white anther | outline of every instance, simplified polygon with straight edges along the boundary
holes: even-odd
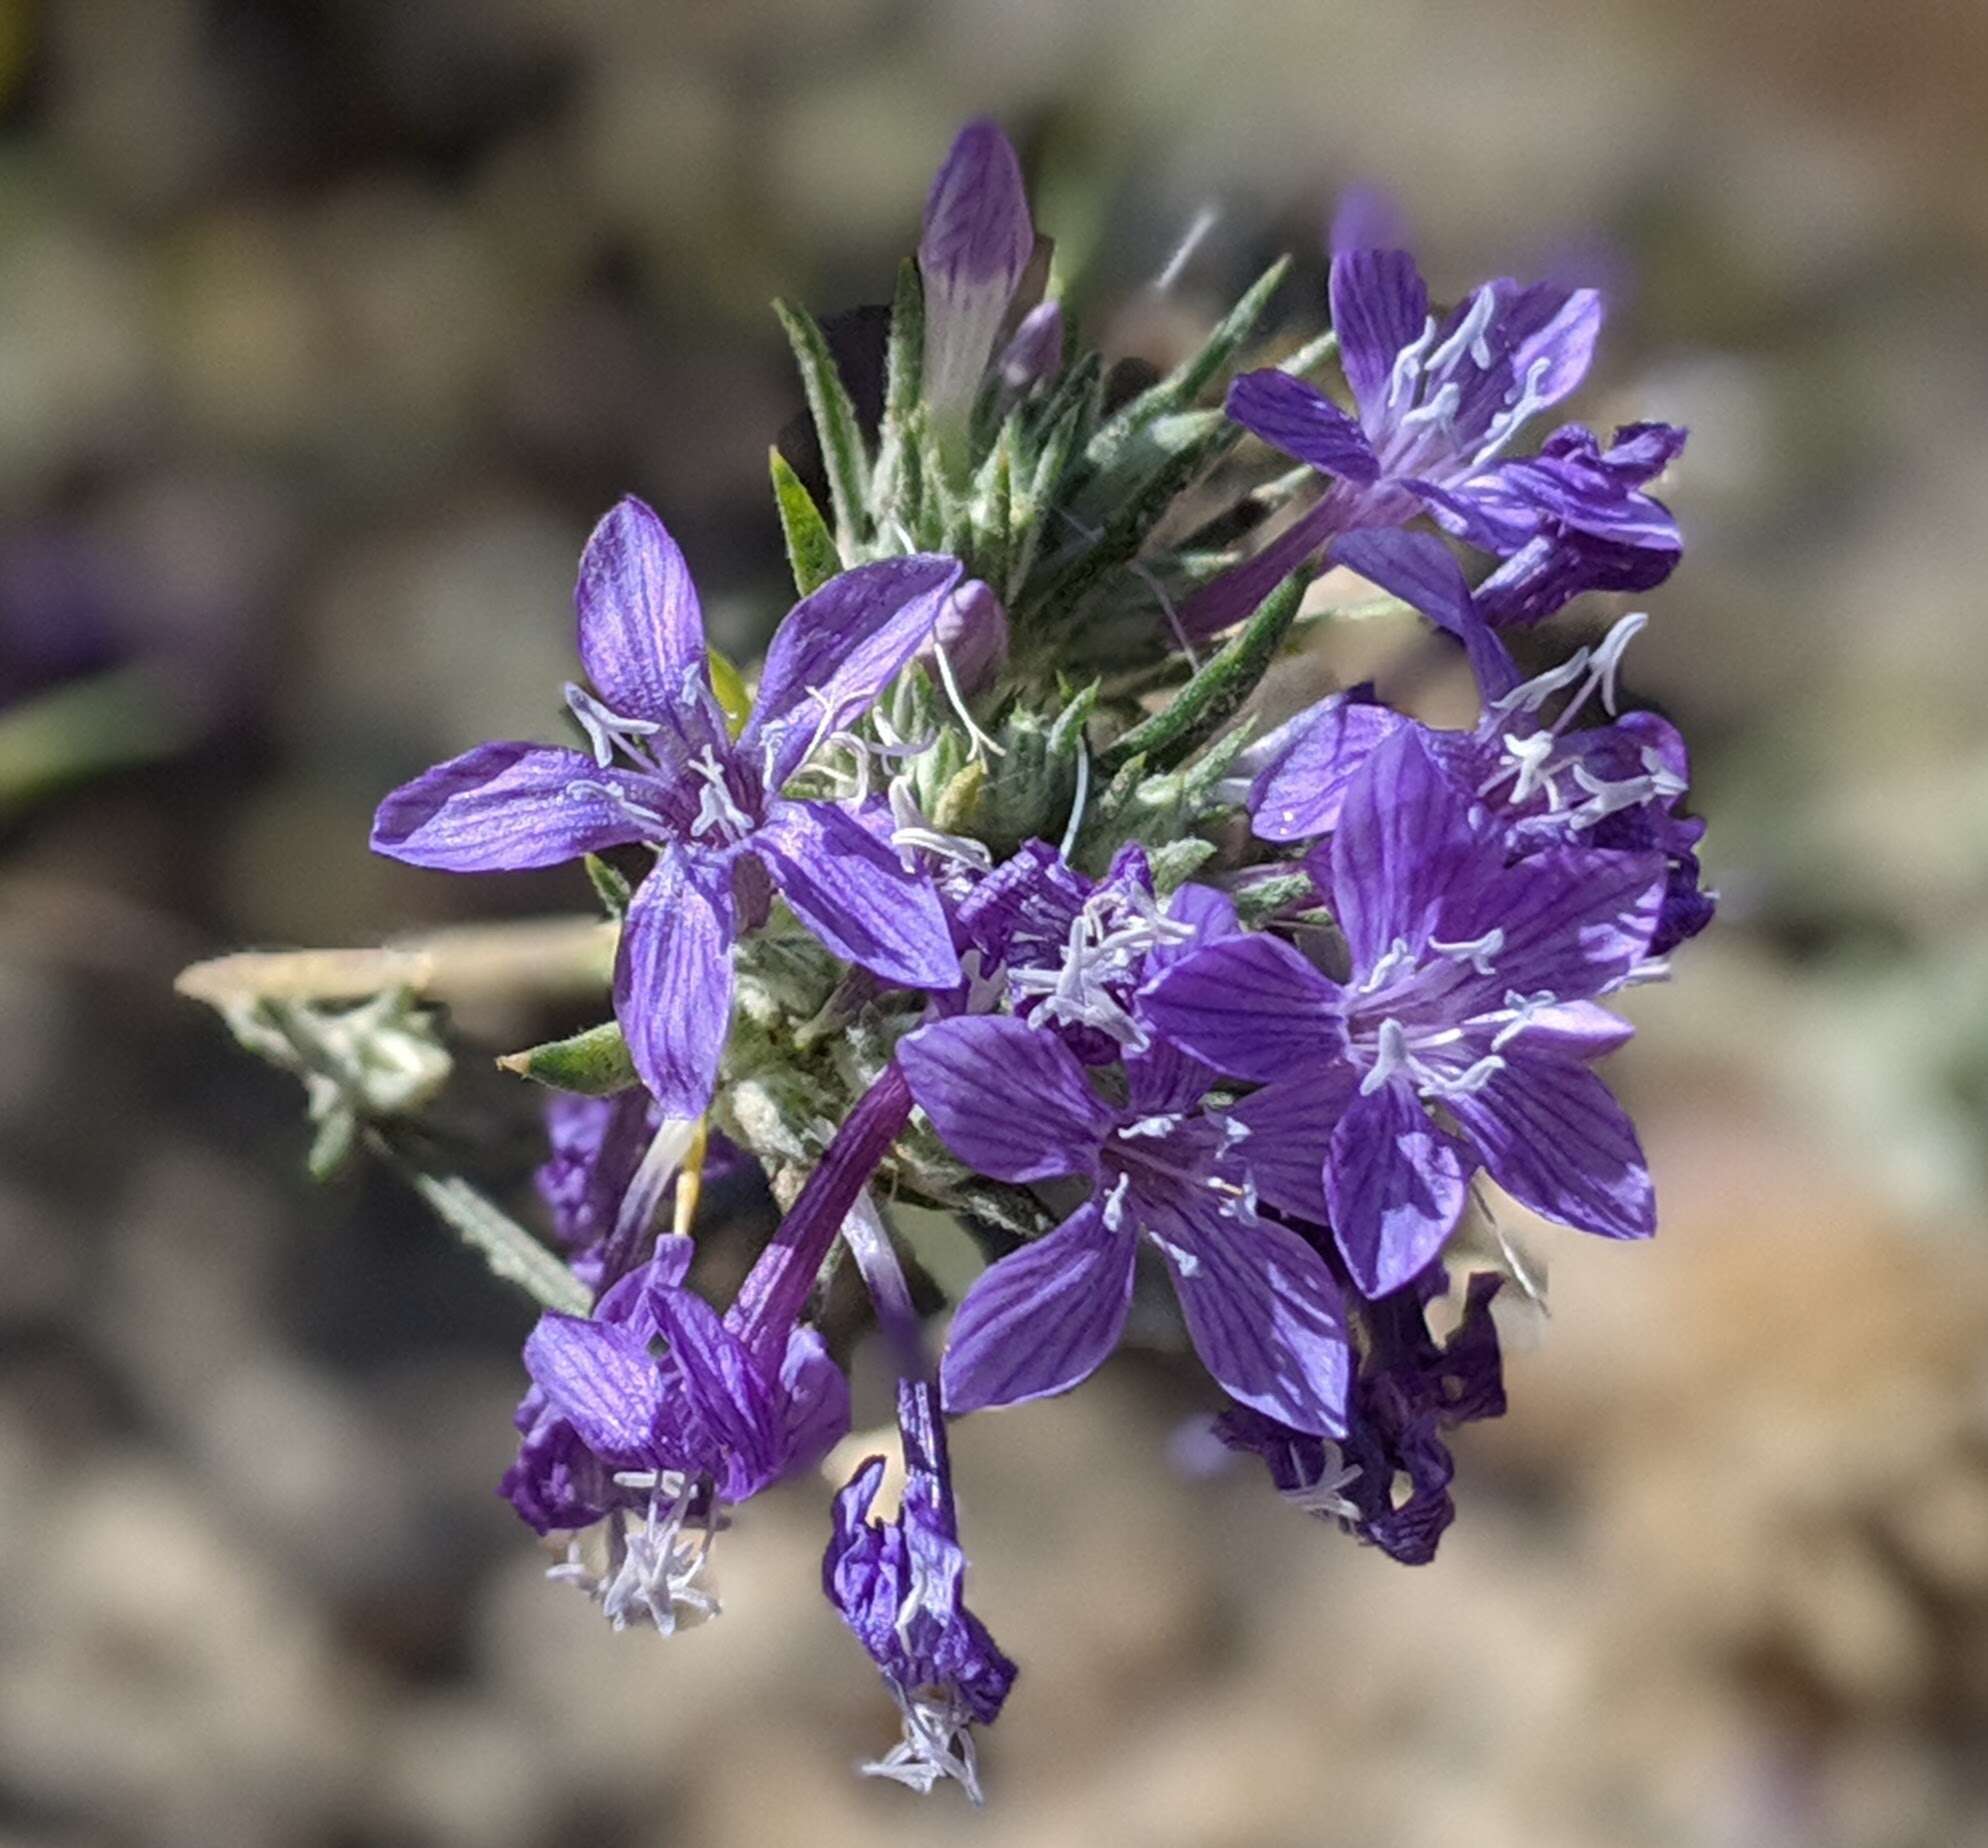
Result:
[[[1543,990],[1531,995],[1512,990],[1505,994],[1503,1014],[1508,1017],[1498,1029],[1491,1042],[1491,1052],[1498,1053],[1530,1025],[1535,1015],[1545,1009],[1558,1005],[1559,997],[1555,992]],[[1487,1022],[1501,1017],[1494,1015],[1486,1017]]]
[[[908,774],[893,778],[887,793],[894,824],[890,838],[907,873],[917,871],[914,853],[922,850],[985,872],[992,867],[992,853],[984,843],[965,836],[946,833],[936,828],[924,814],[917,801]]]
[[[903,1721],[902,1739],[883,1759],[862,1765],[863,1775],[888,1778],[927,1795],[943,1777],[957,1780],[975,1807],[983,1802],[971,1729],[971,1715],[953,1691],[919,1690],[909,1693],[891,1684]]]
[[[1170,1112],[1144,1116],[1120,1127],[1116,1133],[1119,1138],[1164,1137],[1176,1129],[1184,1118],[1181,1112]]]
[[[1361,1518],[1361,1510],[1343,1492],[1363,1474],[1360,1465],[1348,1465],[1338,1443],[1327,1440],[1322,1443],[1320,1474],[1315,1482],[1280,1491],[1283,1499],[1306,1513],[1351,1522]]]
[[[1468,962],[1478,975],[1489,976],[1494,973],[1491,959],[1504,949],[1505,935],[1501,927],[1494,928],[1475,939],[1465,942],[1447,942],[1431,938],[1428,947],[1456,960]]]
[[[1589,648],[1581,647],[1559,665],[1521,684],[1490,702],[1490,710],[1501,713],[1536,713],[1552,695],[1579,680],[1586,671],[1591,657]]]
[[[564,786],[564,795],[570,800],[603,799],[621,809],[644,834],[652,838],[661,838],[670,832],[668,824],[659,812],[635,800],[631,794],[619,784],[584,778],[575,778]]]
[[[1108,1231],[1117,1232],[1123,1224],[1126,1198],[1129,1191],[1131,1178],[1128,1173],[1121,1172],[1102,1204],[1101,1213],[1104,1225]]]
[[[564,694],[569,709],[587,737],[597,765],[603,768],[609,767],[618,748],[646,767],[652,767],[633,741],[653,735],[661,729],[659,722],[617,715],[583,687],[570,682],[565,685]]]
[[[1594,651],[1592,666],[1605,710],[1613,717],[1617,709],[1616,680],[1623,654],[1627,646],[1649,623],[1647,612],[1629,612],[1617,621]]]
[[[1484,284],[1472,297],[1470,305],[1451,334],[1428,357],[1425,371],[1434,376],[1445,376],[1467,348],[1471,350],[1474,362],[1481,368],[1489,367],[1490,357],[1486,333],[1496,309],[1496,296],[1490,284]]]
[[[1550,733],[1540,732],[1528,735],[1506,734],[1503,739],[1504,746],[1517,771],[1511,799],[1518,804],[1527,801],[1539,788],[1546,788],[1552,806],[1558,807],[1558,793],[1552,782],[1551,762],[1557,742]],[[1508,769],[1493,777],[1479,793],[1486,793],[1512,771]]]
[[[739,839],[752,832],[755,823],[739,805],[730,788],[725,767],[719,763],[714,748],[708,745],[688,766],[703,782],[698,811],[691,824],[691,835],[701,838],[714,834]]]
[[[1375,993],[1402,967],[1412,965],[1414,959],[1405,938],[1396,937],[1385,952],[1378,958],[1370,971],[1354,990],[1355,995],[1365,996]]]
[[[1438,324],[1433,314],[1427,317],[1422,331],[1413,342],[1398,352],[1391,370],[1385,407],[1392,410],[1404,390],[1412,392],[1413,384],[1423,368],[1423,356],[1434,340]]]
[[[1442,437],[1447,438],[1454,436],[1456,417],[1460,404],[1460,387],[1453,381],[1445,381],[1428,401],[1405,413],[1398,419],[1398,427],[1404,431],[1426,425],[1433,426]]]
[[[967,734],[974,752],[984,752],[996,757],[1005,757],[1006,751],[976,724],[960,691],[944,646],[935,639],[930,646],[946,696]]]

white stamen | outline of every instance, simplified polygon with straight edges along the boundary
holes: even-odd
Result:
[[[1490,702],[1490,710],[1502,713],[1516,712],[1529,714],[1537,712],[1552,695],[1579,680],[1588,667],[1590,650],[1582,646],[1559,665],[1521,684]]]
[[[975,1807],[983,1803],[968,1711],[952,1692],[920,1690],[908,1694],[892,1685],[904,1723],[902,1739],[883,1759],[862,1765],[863,1775],[888,1778],[927,1795],[943,1777],[957,1780]]]
[[[1504,996],[1504,1014],[1509,1017],[1498,1029],[1491,1042],[1491,1052],[1498,1053],[1530,1026],[1535,1016],[1545,1009],[1558,1005],[1559,997],[1554,991],[1543,990],[1527,996],[1513,989]],[[1498,1015],[1486,1016],[1486,1021],[1498,1019]]]
[[[610,767],[617,749],[621,749],[646,768],[653,766],[633,740],[654,735],[661,729],[659,722],[617,715],[583,687],[570,682],[565,684],[564,693],[569,709],[587,737],[597,765],[603,768]]]
[[[1612,716],[1617,712],[1616,680],[1623,654],[1627,646],[1649,623],[1647,612],[1629,612],[1615,623],[1594,652],[1592,662],[1605,710]]]
[[[946,833],[933,826],[918,804],[908,775],[900,775],[889,784],[888,796],[894,824],[890,839],[907,873],[916,871],[915,851],[923,850],[985,872],[993,865],[991,850],[983,843],[968,837]]]
[[[1360,1465],[1347,1465],[1342,1448],[1335,1442],[1327,1440],[1322,1443],[1321,1471],[1318,1481],[1279,1492],[1287,1502],[1307,1513],[1352,1522],[1361,1518],[1361,1509],[1342,1492],[1363,1475]]]
[[[1089,759],[1087,746],[1079,738],[1076,762],[1076,785],[1070,813],[1059,848],[1059,857],[1067,861],[1074,850],[1081,828],[1088,797],[1089,783]]]
[[[599,1605],[613,1628],[621,1630],[645,1616],[662,1636],[720,1613],[718,1599],[698,1583],[709,1559],[717,1518],[715,1500],[707,1516],[701,1545],[682,1544],[685,1521],[695,1485],[679,1472],[662,1472],[643,1481],[644,1472],[629,1472],[629,1486],[652,1486],[646,1521],[631,1531],[627,1515],[618,1509],[610,1518],[608,1572],[596,1575],[586,1564],[578,1538],[569,1543],[565,1562],[548,1569],[548,1579],[573,1584]]]
[[[1529,364],[1524,380],[1507,394],[1506,407],[1490,423],[1488,439],[1471,459],[1471,469],[1480,469],[1498,457],[1546,401],[1539,388],[1552,365],[1552,355],[1540,355]]]
[[[1143,1137],[1163,1137],[1172,1132],[1183,1120],[1183,1112],[1173,1112],[1144,1116],[1120,1127],[1116,1133],[1118,1137],[1127,1139]]]
[[[1151,285],[1154,293],[1165,294],[1171,290],[1199,247],[1219,221],[1219,212],[1211,202],[1202,206],[1194,216],[1182,237]]]
[[[701,838],[712,834],[729,835],[736,840],[752,832],[754,823],[739,805],[731,791],[724,766],[718,762],[714,748],[707,745],[699,757],[690,761],[689,768],[704,781],[698,811],[691,825],[691,835]]]
[[[1392,410],[1404,390],[1412,391],[1414,382],[1422,370],[1424,354],[1434,339],[1438,328],[1434,315],[1428,315],[1420,336],[1397,353],[1390,375],[1385,407]]]
[[[1106,1230],[1117,1232],[1123,1224],[1126,1198],[1129,1190],[1131,1176],[1127,1173],[1121,1172],[1102,1204],[1101,1213]]]
[[[665,836],[671,831],[663,816],[655,810],[635,800],[628,790],[618,784],[584,778],[576,778],[565,784],[564,793],[568,799],[581,800],[592,798],[605,800],[622,809],[645,835],[656,838]]]
[[[935,639],[931,644],[932,652],[945,693],[968,736],[970,744],[977,753],[983,751],[995,757],[1005,757],[1006,751],[978,727],[970,713],[960,691],[944,646]]]
[[[1479,975],[1488,976],[1494,973],[1490,960],[1504,949],[1505,935],[1501,927],[1495,927],[1476,939],[1465,942],[1447,942],[1431,938],[1428,947],[1460,961],[1467,961]]]
[[[1428,401],[1405,413],[1398,419],[1398,427],[1404,430],[1431,424],[1446,440],[1454,435],[1456,415],[1460,404],[1460,387],[1453,381],[1445,381]]]
[[[1468,309],[1447,339],[1430,353],[1426,363],[1426,372],[1436,376],[1446,375],[1467,347],[1471,349],[1473,359],[1480,368],[1488,367],[1491,358],[1485,336],[1496,307],[1495,292],[1487,283],[1475,292]]]

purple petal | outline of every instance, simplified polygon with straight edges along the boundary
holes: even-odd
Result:
[[[597,525],[582,556],[576,592],[580,655],[590,681],[608,706],[624,717],[670,721],[680,707],[686,674],[706,685],[706,647],[700,602],[681,552],[654,510],[632,495],[619,502]]]
[[[489,743],[433,768],[385,797],[376,814],[370,843],[375,852],[418,866],[460,872],[531,869],[559,864],[642,837],[630,808],[607,792],[618,789],[637,805],[646,801],[644,780],[619,770],[598,768],[591,759],[574,750],[521,743]]]
[[[1141,1213],[1141,1228],[1155,1236],[1169,1265],[1191,1338],[1208,1371],[1238,1401],[1307,1433],[1344,1435],[1346,1403],[1352,1367],[1338,1290],[1322,1258],[1295,1233],[1268,1221],[1156,1212],[1149,1206]]]
[[[1485,979],[1485,998],[1493,1006],[1509,990],[1530,994],[1546,991],[1571,1001],[1591,997],[1619,980],[1645,957],[1666,896],[1667,870],[1663,855],[1554,847],[1529,856],[1485,886],[1471,911],[1454,913],[1461,937],[1466,941],[1494,928],[1503,931],[1503,944],[1491,959],[1493,974]]]
[[[1285,578],[1309,560],[1339,527],[1345,514],[1335,495],[1330,494],[1255,554],[1192,594],[1180,608],[1181,627],[1191,639],[1203,639],[1246,619]]]
[[[1519,684],[1520,675],[1509,654],[1481,616],[1461,568],[1448,548],[1433,535],[1394,528],[1365,528],[1343,536],[1328,549],[1333,562],[1348,567],[1426,615],[1441,628],[1463,642],[1484,699],[1494,701]]]
[[[1358,769],[1381,743],[1412,721],[1379,703],[1342,694],[1332,696],[1282,727],[1279,755],[1253,780],[1248,798],[1253,833],[1262,840],[1284,842],[1315,839],[1337,828],[1346,793]]]
[[[1335,1048],[1329,1033],[1339,990],[1290,945],[1259,932],[1225,940],[1198,950],[1169,970],[1139,996],[1140,1013],[1158,1032],[1222,1072],[1259,1082],[1282,1076],[1295,1065],[1314,1063]]]
[[[1361,411],[1363,422],[1369,425],[1387,408],[1388,389],[1398,353],[1422,335],[1429,310],[1427,289],[1411,255],[1399,249],[1337,250],[1330,267],[1329,290],[1332,324],[1338,336],[1341,365]]]
[[[796,915],[833,953],[897,985],[940,990],[958,985],[962,977],[943,909],[928,876],[906,871],[894,853],[845,810],[826,802],[776,802],[750,842]]]
[[[1088,1083],[1081,1065],[1058,1037],[1009,1016],[971,1016],[937,1022],[913,1032],[899,1043],[896,1056],[916,1099],[949,1149],[968,1165],[993,1178],[1018,1183],[1095,1172],[1098,1148],[1112,1127],[1114,1115]]]
[[[1325,472],[1363,485],[1377,478],[1380,464],[1369,441],[1356,422],[1314,386],[1274,368],[1243,374],[1232,383],[1225,403],[1228,416],[1270,446]]]
[[[706,1449],[699,1461],[721,1479],[721,1493],[735,1501],[749,1498],[781,1475],[785,1460],[783,1436],[771,1382],[760,1373],[743,1342],[724,1327],[715,1310],[688,1289],[655,1291],[652,1303],[659,1331],[668,1342],[666,1364],[675,1376],[693,1427]]]
[[[813,1468],[848,1432],[850,1424],[850,1398],[847,1378],[829,1355],[819,1332],[805,1323],[792,1330],[778,1378],[784,1403],[782,1418],[783,1471],[790,1475]]]
[[[794,607],[771,639],[752,713],[738,742],[740,751],[768,752],[765,786],[774,791],[796,772],[816,737],[849,725],[866,713],[880,691],[930,642],[962,571],[956,559],[934,555],[915,555],[871,564],[843,573]]]
[[[1460,1143],[1434,1126],[1417,1096],[1404,1082],[1388,1082],[1368,1096],[1353,1099],[1331,1137],[1326,1172],[1326,1191],[1332,1225],[1355,1285],[1369,1298],[1379,1298],[1407,1283],[1436,1258],[1465,1207],[1469,1166]]]
[[[1442,918],[1470,905],[1503,857],[1472,829],[1469,799],[1441,769],[1419,728],[1409,725],[1374,749],[1350,784],[1331,844],[1329,862],[1333,909],[1350,949],[1356,976],[1370,973],[1398,938],[1417,951],[1438,934]]]
[[[1544,409],[1571,394],[1586,378],[1605,315],[1604,299],[1596,289],[1569,289],[1547,282],[1520,288],[1507,282],[1499,286],[1502,299],[1497,325],[1500,336],[1509,343],[1512,370],[1518,383],[1526,383],[1539,359],[1547,360],[1546,368],[1530,388],[1534,402]]]
[[[729,1027],[733,987],[731,948],[737,931],[728,862],[675,847],[663,850],[654,869],[638,888],[623,921],[614,973],[614,1003],[636,1070],[668,1116],[696,1117],[709,1105]]]
[[[1523,1035],[1505,1049],[1506,1068],[1480,1091],[1445,1100],[1495,1180],[1516,1199],[1550,1220],[1612,1238],[1646,1238],[1655,1232],[1654,1191],[1633,1125],[1604,1085],[1588,1068],[1554,1049],[1532,1050]]]
[[[1335,255],[1364,250],[1392,250],[1405,248],[1408,241],[1406,224],[1397,201],[1383,189],[1368,183],[1357,183],[1344,189],[1328,229],[1328,250]]]
[[[918,258],[925,294],[924,401],[946,413],[970,405],[1014,293],[1033,252],[1035,239],[1019,163],[1013,148],[996,123],[981,118],[963,127],[935,177],[927,202]]]
[[[1633,1025],[1594,1001],[1582,1000],[1544,1007],[1531,1016],[1523,1033],[1528,1050],[1540,1051],[1549,1047],[1568,1057],[1585,1062],[1593,1062],[1621,1048],[1635,1035]]]
[[[1326,1154],[1335,1125],[1355,1095],[1357,1074],[1348,1066],[1314,1061],[1309,1068],[1265,1086],[1233,1107],[1228,1115],[1249,1132],[1238,1153],[1262,1200],[1278,1210],[1318,1224],[1328,1223],[1323,1174]]]
[[[1050,1234],[993,1264],[970,1288],[953,1321],[941,1369],[945,1408],[951,1414],[1019,1403],[1067,1390],[1087,1378],[1109,1355],[1122,1333],[1132,1294],[1136,1240],[1128,1224],[1116,1232],[1106,1226],[1101,1204],[1093,1199]]]
[[[593,1454],[620,1467],[639,1467],[649,1460],[663,1406],[660,1373],[642,1338],[626,1328],[556,1313],[543,1314],[524,1345],[525,1365],[553,1411],[570,1423]]]
[[[1064,322],[1061,303],[1047,299],[1028,312],[1002,352],[999,362],[1000,381],[1007,392],[1020,395],[1054,378],[1061,368],[1064,337]]]

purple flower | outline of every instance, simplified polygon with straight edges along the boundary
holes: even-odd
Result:
[[[925,291],[924,401],[937,421],[955,424],[970,407],[1036,242],[1016,151],[995,123],[979,118],[961,129],[933,182],[926,207],[918,260]]]
[[[876,1662],[903,1716],[903,1740],[884,1759],[863,1768],[927,1793],[941,1776],[956,1777],[976,1805],[981,1799],[971,1726],[995,1721],[1018,1672],[962,1598],[966,1558],[960,1547],[944,1427],[934,1386],[924,1378],[906,1377],[898,1387],[898,1418],[907,1474],[901,1506],[895,1520],[867,1519],[887,1470],[884,1457],[868,1458],[834,1500],[834,1532],[823,1561],[823,1588],[842,1619]]]
[[[998,979],[1015,1013],[1035,1025],[1055,1028],[1085,1064],[1113,1064],[1123,1051],[1144,1051],[1151,1036],[1131,1010],[1132,998],[1147,974],[1152,954],[1234,926],[1233,917],[1206,888],[1182,888],[1171,914],[1155,899],[1147,856],[1134,844],[1120,849],[1104,879],[1094,883],[1043,842],[1033,839],[974,885],[955,907],[955,930],[963,945],[978,953],[979,968],[989,980]]]
[[[999,357],[998,369],[1004,394],[1011,399],[1024,398],[1033,388],[1054,378],[1061,368],[1064,338],[1064,319],[1060,302],[1045,299],[1025,315]]]
[[[937,895],[849,813],[830,802],[785,799],[780,792],[826,735],[853,722],[930,638],[960,569],[951,558],[913,555],[848,571],[796,606],[773,637],[753,713],[734,742],[710,685],[700,606],[681,554],[654,512],[631,496],[602,520],[585,549],[577,590],[580,653],[596,693],[569,686],[568,703],[593,743],[593,753],[521,743],[485,744],[424,774],[382,802],[372,835],[375,850],[414,864],[454,871],[519,870],[558,863],[613,846],[642,841],[658,856],[623,920],[614,976],[615,1005],[637,1069],[668,1115],[693,1118],[709,1104],[730,1020],[733,940],[765,913],[769,879],[803,923],[835,954],[903,986],[947,988],[960,978]]]
[[[1425,511],[1468,541],[1512,562],[1484,609],[1494,622],[1534,621],[1585,588],[1646,588],[1666,576],[1682,550],[1674,520],[1640,488],[1682,448],[1683,433],[1658,425],[1636,426],[1605,454],[1575,425],[1556,432],[1538,458],[1505,458],[1530,420],[1574,391],[1587,373],[1603,312],[1598,292],[1495,278],[1441,318],[1431,311],[1426,285],[1408,252],[1343,241],[1336,233],[1329,284],[1332,319],[1357,416],[1292,374],[1272,369],[1243,374],[1229,389],[1228,414],[1265,442],[1332,478],[1325,497],[1254,558],[1191,598],[1182,618],[1190,634],[1210,634],[1247,614],[1275,584],[1337,534],[1363,527],[1399,525]],[[1352,229],[1375,221],[1364,211]]]
[[[1455,1468],[1442,1434],[1446,1427],[1505,1414],[1499,1338],[1489,1308],[1503,1280],[1486,1274],[1470,1278],[1463,1317],[1447,1343],[1438,1346],[1426,1327],[1426,1301],[1439,1292],[1442,1273],[1431,1270],[1427,1286],[1407,1290],[1367,1310],[1371,1341],[1355,1390],[1343,1443],[1288,1429],[1248,1408],[1233,1408],[1216,1420],[1215,1433],[1228,1447],[1262,1456],[1280,1495],[1311,1514],[1338,1522],[1405,1565],[1429,1563],[1456,1509],[1447,1489]],[[1409,1492],[1397,1504],[1394,1484],[1405,1476]]]
[[[1350,782],[1331,842],[1307,862],[1344,935],[1352,968],[1345,982],[1330,980],[1288,944],[1259,933],[1198,947],[1160,975],[1139,1003],[1155,1029],[1219,1070],[1265,1084],[1234,1113],[1256,1137],[1281,1147],[1311,1135],[1308,1164],[1252,1163],[1260,1195],[1278,1209],[1330,1224],[1356,1286],[1371,1298],[1401,1287],[1432,1262],[1460,1216],[1473,1163],[1480,1161],[1508,1192],[1548,1218],[1611,1237],[1644,1237],[1654,1230],[1654,1196],[1632,1125],[1586,1063],[1625,1041],[1630,1029],[1592,1000],[1627,979],[1645,959],[1664,893],[1665,868],[1659,855],[1552,847],[1513,865],[1416,728],[1400,730],[1370,753]],[[1438,1105],[1456,1132],[1429,1114]]]
[[[1080,1176],[1090,1196],[1050,1234],[993,1264],[969,1290],[954,1320],[942,1368],[946,1407],[956,1413],[1025,1401],[1069,1389],[1088,1377],[1116,1346],[1130,1305],[1138,1246],[1148,1240],[1166,1260],[1195,1348],[1230,1396],[1304,1430],[1342,1431],[1349,1362],[1337,1288],[1320,1256],[1294,1232],[1259,1216],[1241,1132],[1219,1113],[1200,1108],[1210,1073],[1164,1045],[1125,1057],[1123,1103],[1101,1096],[1075,1056],[1057,1036],[1006,1015],[936,1021],[901,1041],[898,1058],[917,1100],[952,1153],[982,1174],[1017,1184]]]
[[[1583,649],[1555,669],[1524,682],[1446,546],[1430,535],[1374,528],[1335,540],[1330,555],[1406,600],[1462,642],[1472,663],[1486,708],[1471,732],[1423,731],[1427,748],[1463,793],[1481,805],[1514,861],[1549,847],[1572,846],[1663,853],[1669,871],[1665,899],[1649,953],[1659,957],[1709,923],[1715,900],[1700,890],[1697,849],[1705,824],[1674,813],[1688,785],[1689,753],[1674,726],[1653,713],[1632,712],[1597,727],[1574,724],[1596,695],[1611,714],[1623,651],[1647,621],[1640,613],[1623,617],[1595,650]],[[1258,837],[1281,843],[1317,838],[1333,829],[1353,775],[1379,742],[1416,723],[1356,692],[1328,699],[1294,718],[1247,753],[1239,768],[1254,774],[1246,798]],[[1541,716],[1547,701],[1573,689],[1551,724]]]
[[[717,1606],[700,1582],[722,1505],[745,1501],[786,1474],[812,1466],[848,1428],[847,1386],[812,1327],[791,1326],[781,1351],[768,1357],[682,1283],[691,1257],[690,1240],[666,1235],[649,1263],[611,1287],[589,1318],[546,1313],[525,1343],[525,1360],[534,1388],[519,1411],[526,1441],[502,1489],[521,1515],[541,1531],[609,1521],[607,1570],[596,1574],[583,1565],[576,1541],[559,1573],[588,1589],[617,1629],[644,1615],[667,1635],[677,1626],[679,1609],[708,1616]],[[701,1546],[683,1538],[693,1525],[705,1530]]]

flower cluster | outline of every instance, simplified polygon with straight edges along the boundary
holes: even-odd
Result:
[[[845,1328],[822,1323],[820,1277],[841,1241],[896,1361],[904,1490],[888,1514],[880,1456],[835,1494],[823,1585],[900,1709],[903,1741],[869,1769],[923,1789],[950,1775],[979,1797],[973,1730],[997,1718],[1017,1672],[970,1609],[945,1420],[1074,1389],[1118,1346],[1142,1267],[1168,1283],[1227,1447],[1258,1453],[1285,1498],[1403,1562],[1429,1561],[1453,1513],[1448,1429],[1505,1410],[1493,1298],[1525,1277],[1492,1222],[1489,1186],[1557,1224],[1620,1240],[1655,1231],[1654,1190],[1633,1126],[1593,1068],[1631,1033],[1608,1004],[1709,921],[1678,731],[1618,697],[1633,613],[1527,674],[1510,639],[1586,593],[1649,589],[1680,557],[1678,527],[1648,487],[1684,443],[1668,426],[1534,428],[1582,383],[1603,317],[1594,291],[1493,280],[1439,311],[1383,206],[1361,195],[1340,211],[1330,251],[1330,331],[1274,364],[1240,369],[1284,266],[1264,278],[1176,371],[1129,398],[1066,330],[1060,275],[1032,225],[1015,151],[984,121],[964,130],[940,170],[892,309],[882,418],[861,418],[811,317],[783,307],[817,429],[819,455],[774,457],[774,486],[799,596],[750,682],[708,646],[689,568],[658,515],[629,498],[600,522],[578,571],[579,683],[564,690],[581,745],[482,744],[389,795],[373,828],[376,850],[423,867],[480,872],[586,860],[618,928],[612,1021],[588,1035],[587,1096],[557,1098],[542,1189],[590,1314],[548,1310],[528,1342],[519,1452],[503,1491],[613,1623],[670,1630],[718,1609],[706,1572],[715,1537],[761,1489],[816,1469],[850,1427]],[[1437,728],[1353,686],[1264,731],[1246,702],[1276,655],[1332,613],[1306,592],[1328,565],[1355,572],[1456,647],[1479,695],[1474,724]],[[723,1313],[691,1286],[697,1192],[717,1149],[764,1168],[785,1216]],[[932,1362],[883,1201],[950,1209],[988,1256]],[[552,1046],[508,1062],[560,1081],[581,1067]]]

